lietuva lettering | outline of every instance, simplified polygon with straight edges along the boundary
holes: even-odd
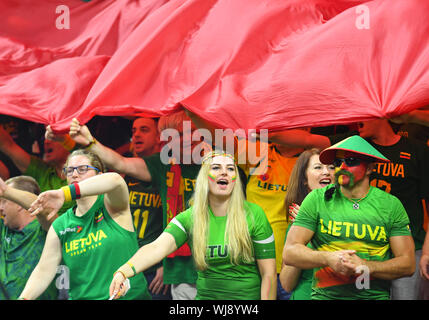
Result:
[[[273,184],[265,182],[261,182],[260,179],[257,183],[258,187],[269,190],[273,190],[278,191],[280,190],[285,192],[286,190],[287,192],[287,185],[277,184]]]
[[[137,205],[141,206],[143,205],[147,207],[151,207],[158,208],[161,206],[161,200],[160,195],[156,194],[135,191],[131,191],[129,197],[131,206],[132,205]]]
[[[375,167],[373,171],[384,176],[402,177],[403,178],[405,177],[403,164],[393,163],[375,163]]]
[[[101,245],[101,240],[107,237],[103,230],[99,230],[94,234],[93,232],[88,235],[88,237],[73,240],[65,243],[65,247],[66,253],[70,253],[73,255],[73,251],[85,250],[89,247],[94,245],[97,246]]]
[[[323,219],[320,219],[320,232],[329,234],[335,236],[341,237],[362,239],[368,236],[371,240],[387,242],[387,237],[384,226],[372,226],[368,224],[360,224],[348,222],[335,221],[331,220],[327,221],[327,223],[324,223]]]

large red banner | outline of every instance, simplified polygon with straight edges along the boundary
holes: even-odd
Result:
[[[69,29],[61,29],[66,23],[66,10],[62,12],[57,1],[33,1],[3,0],[0,9],[4,18],[0,22],[0,112],[53,126],[54,130],[66,131],[73,116],[85,123],[95,115],[137,115],[157,116],[171,113],[182,105],[218,127],[277,130],[307,126],[322,126],[399,115],[429,104],[429,0],[392,1],[388,0],[363,1],[341,0],[241,0],[97,1],[85,2],[66,0],[61,2],[69,11]]]

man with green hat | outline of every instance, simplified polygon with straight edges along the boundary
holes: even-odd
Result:
[[[312,289],[312,299],[379,299],[388,300],[390,296],[390,280],[412,275],[415,269],[414,244],[409,228],[409,220],[405,210],[398,198],[370,185],[369,178],[376,162],[390,162],[384,156],[360,136],[352,136],[322,151],[319,158],[323,164],[335,164],[335,184],[313,191],[304,199],[297,216],[289,232],[283,255],[284,263],[303,269],[315,268]],[[315,249],[309,249],[306,245],[310,240]]]

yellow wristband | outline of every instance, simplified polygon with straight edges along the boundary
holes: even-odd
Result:
[[[137,275],[135,274],[137,273],[135,268],[133,264],[128,261],[126,264],[128,264],[132,269],[134,273],[133,276]]]
[[[61,189],[64,193],[65,198],[65,202],[70,202],[72,201],[72,197],[70,187],[68,186],[63,186],[65,187],[61,187]]]
[[[93,138],[93,140],[84,148],[87,150],[92,147],[92,146],[96,144],[96,142],[97,142],[95,138]]]

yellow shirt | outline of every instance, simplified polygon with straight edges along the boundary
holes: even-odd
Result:
[[[264,174],[251,174],[255,168],[251,164],[239,165],[248,177],[248,181],[246,189],[247,200],[257,204],[262,207],[273,230],[275,240],[277,273],[280,273],[282,264],[282,254],[284,245],[286,230],[288,225],[287,218],[287,211],[285,207],[285,199],[289,177],[298,157],[285,158],[279,152],[275,150],[274,145],[270,144],[266,147],[262,146],[261,150],[261,154],[264,159],[260,158],[261,162],[258,167],[260,168],[267,164],[267,169],[265,173],[262,172],[256,172]]]

